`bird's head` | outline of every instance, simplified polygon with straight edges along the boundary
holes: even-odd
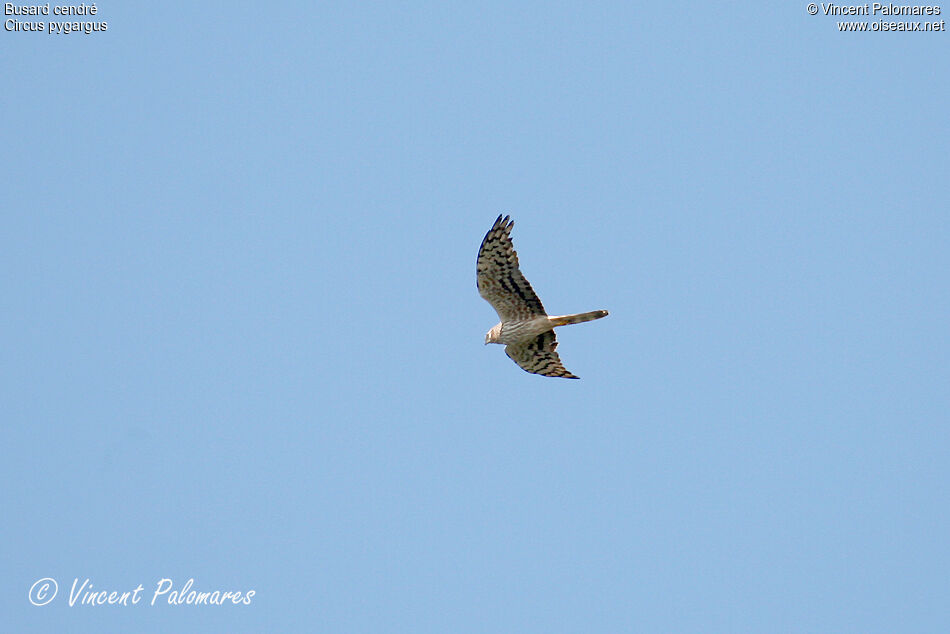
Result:
[[[485,344],[494,343],[498,343],[500,338],[501,330],[501,324],[498,324],[495,326],[486,333],[485,340]]]

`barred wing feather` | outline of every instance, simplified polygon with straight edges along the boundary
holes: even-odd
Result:
[[[509,234],[514,224],[508,216],[499,216],[482,241],[477,260],[477,284],[480,295],[493,306],[502,322],[527,320],[534,317],[546,315],[543,305],[528,282],[519,269],[518,258]]]

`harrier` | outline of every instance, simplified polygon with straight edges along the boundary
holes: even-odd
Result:
[[[553,327],[580,323],[605,317],[609,313],[605,310],[554,317],[548,316],[541,302],[520,270],[518,258],[510,237],[510,233],[514,223],[508,216],[499,216],[482,241],[477,260],[477,285],[480,295],[493,306],[501,321],[486,333],[485,342],[503,344],[508,357],[527,372],[545,376],[575,379],[579,378],[565,369],[556,351],[557,343]]]

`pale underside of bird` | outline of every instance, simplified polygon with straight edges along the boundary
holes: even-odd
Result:
[[[607,316],[608,312],[604,310],[554,317],[548,316],[542,304],[529,283],[520,271],[518,257],[511,240],[510,233],[514,223],[509,217],[500,215],[482,241],[477,260],[477,285],[480,295],[494,307],[501,321],[486,333],[485,343],[504,344],[507,356],[527,372],[545,376],[575,379],[580,378],[567,371],[556,352],[557,344],[554,327],[590,321]]]

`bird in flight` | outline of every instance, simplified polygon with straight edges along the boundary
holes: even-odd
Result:
[[[541,302],[519,268],[519,262],[510,237],[510,233],[514,223],[509,216],[499,216],[483,240],[477,257],[477,285],[480,295],[493,306],[501,321],[487,332],[484,344],[496,343],[505,345],[506,355],[527,372],[545,376],[578,379],[564,367],[556,351],[557,343],[553,327],[585,322],[605,317],[609,313],[604,310],[561,316],[548,316]]]

